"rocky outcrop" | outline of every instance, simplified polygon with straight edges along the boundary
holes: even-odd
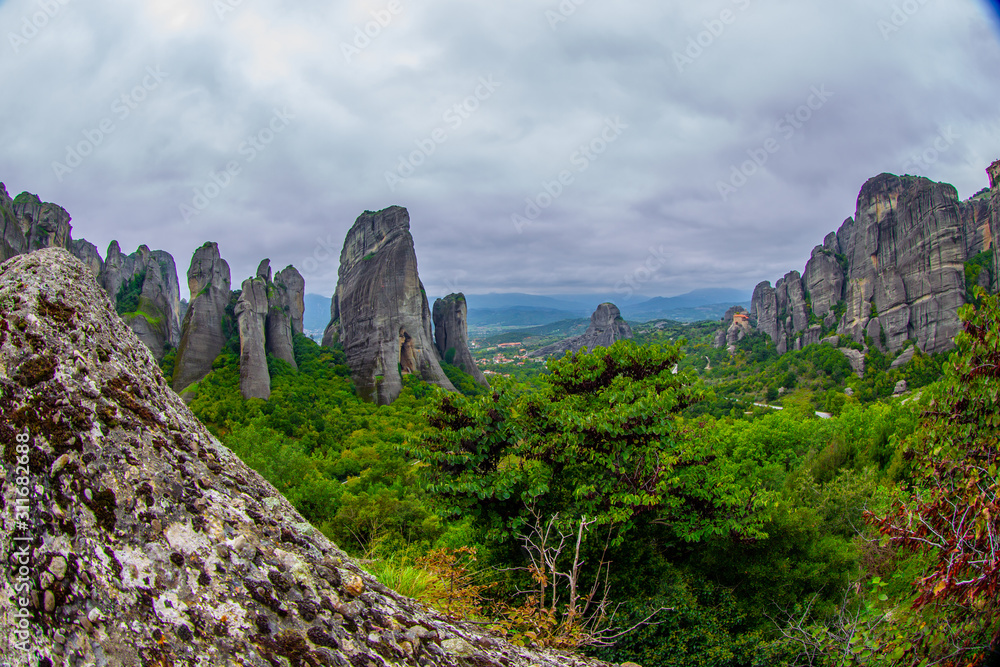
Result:
[[[4,184],[0,182],[0,262],[27,251],[27,240],[19,222],[13,211],[13,201],[7,192]]]
[[[58,204],[44,203],[35,195],[24,192],[13,199],[13,213],[18,220],[27,240],[27,252],[50,247],[68,248],[71,235],[70,214]]]
[[[268,305],[265,327],[266,335],[266,352],[289,363],[293,368],[298,368],[294,356],[293,330],[291,320],[291,299],[286,286],[282,283],[272,281],[272,275],[269,259],[264,259],[258,267],[257,278],[265,281]]]
[[[303,334],[304,330],[303,326],[305,307],[304,299],[305,293],[305,280],[298,270],[290,265],[274,276],[275,285],[284,289],[287,296],[287,301],[293,334]]]
[[[45,665],[104,665],[108,667],[202,664],[255,667],[282,665],[375,665],[511,667],[581,667],[594,662],[565,654],[529,651],[485,634],[473,626],[458,625],[381,585],[306,521],[274,488],[217,441],[168,386],[149,351],[117,317],[110,302],[81,263],[65,251],[53,249],[15,258],[0,269],[0,402],[5,417],[0,423],[0,438],[7,446],[0,468],[6,481],[25,476],[32,493],[29,526],[18,525],[18,483],[1,485],[0,539],[9,564],[20,549],[23,573],[10,568],[0,580],[0,617],[7,619],[0,635],[0,657],[13,667]],[[23,454],[27,474],[16,469]]]
[[[750,317],[756,328],[771,337],[780,353],[815,342],[832,331],[895,354],[912,339],[923,352],[934,353],[950,349],[959,327],[957,310],[965,301],[964,263],[976,254],[993,248],[993,238],[1000,223],[1000,160],[989,167],[991,189],[961,203],[953,186],[918,177],[883,174],[869,180],[862,188],[857,201],[855,216],[847,219],[836,233],[831,233],[813,251],[803,277],[791,271],[772,288],[766,281],[755,288]],[[1000,253],[994,253],[994,280],[1000,279]],[[982,272],[982,281],[989,282],[989,272]]]
[[[471,376],[480,384],[489,387],[488,383],[475,362],[468,347],[467,304],[464,294],[458,292],[436,300],[433,307],[433,316],[435,344],[442,359],[458,367]]]
[[[750,323],[750,317],[745,308],[738,306],[732,306],[724,315],[722,319],[722,326],[716,333],[713,343],[714,347],[719,348],[726,346],[730,352],[734,352],[739,341],[754,330]]]
[[[630,327],[621,316],[619,309],[613,303],[601,303],[592,315],[590,324],[585,333],[539,349],[528,355],[535,358],[544,358],[550,356],[562,356],[567,352],[575,353],[585,347],[591,351],[598,346],[607,347],[620,340],[634,338]]]
[[[240,382],[241,394],[245,399],[256,398],[268,399],[270,395],[270,378],[266,356],[266,334],[265,325],[269,310],[268,285],[262,276],[244,280],[235,308],[240,340]]]
[[[143,244],[136,252],[125,256],[116,240],[109,245],[101,280],[123,318],[159,360],[168,349],[178,346],[181,338],[180,295],[176,268],[172,255],[162,250],[153,251]]]
[[[331,306],[332,319],[324,336],[324,344],[333,344],[338,338],[343,347],[358,394],[366,400],[387,404],[395,400],[402,388],[401,373],[418,375],[426,381],[451,390],[455,389],[442,370],[431,333],[431,315],[425,291],[418,277],[416,256],[409,228],[409,215],[405,208],[396,206],[377,212],[367,211],[358,218],[348,233],[341,253],[337,287]]]
[[[184,317],[181,337],[176,357],[172,384],[175,391],[179,393],[206,376],[212,369],[213,362],[225,345],[228,335],[224,323],[226,308],[230,300],[231,277],[229,265],[221,257],[217,242],[208,242],[194,252],[187,275],[191,299]]]
[[[84,239],[78,240],[71,240],[69,244],[68,249],[72,254],[83,262],[91,271],[94,276],[99,280],[104,270],[104,262],[96,246]]]
[[[848,281],[845,289],[846,314],[839,330],[859,341],[866,335],[879,344],[891,351],[899,351],[908,339],[915,339],[922,350],[933,353],[949,349],[959,328],[957,310],[965,301],[964,265],[966,246],[957,193],[952,186],[917,177],[883,174],[866,182],[858,198],[855,228],[847,253],[849,264]],[[877,318],[877,336],[870,323]]]

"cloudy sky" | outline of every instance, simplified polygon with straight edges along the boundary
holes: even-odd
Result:
[[[610,2],[606,0],[384,0],[332,2],[248,0],[0,0],[0,86],[0,178],[13,196],[26,189],[69,210],[75,232],[104,250],[113,238],[129,253],[142,243],[172,252],[183,275],[196,246],[217,240],[237,282],[267,256],[278,269],[292,262],[305,274],[309,292],[332,293],[345,232],[361,212],[396,204],[408,207],[422,278],[431,294],[522,291],[536,293],[626,292],[628,280],[644,295],[669,296],[700,287],[747,287],[804,266],[810,250],[852,213],[863,181],[881,172],[916,173],[955,184],[962,199],[987,186],[986,165],[1000,157],[1000,30],[988,3],[969,0],[743,0]]]

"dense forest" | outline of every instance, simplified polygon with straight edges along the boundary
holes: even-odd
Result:
[[[295,337],[297,370],[271,357],[271,400],[240,398],[237,339],[217,358],[212,373],[197,385],[191,408],[220,440],[277,487],[315,527],[362,561],[382,582],[449,615],[476,621],[519,643],[579,650],[610,661],[659,666],[890,665],[973,665],[1000,634],[997,474],[1000,356],[1000,299],[981,293],[959,313],[965,325],[950,356],[921,355],[897,369],[872,346],[863,379],[831,345],[813,345],[779,357],[766,338],[749,335],[732,355],[707,343],[718,324],[653,323],[636,329],[636,339],[538,364],[512,365],[485,391],[454,366],[445,370],[463,393],[448,393],[407,375],[400,399],[382,408],[358,399],[342,352]],[[907,380],[909,392],[893,397],[898,380]]]

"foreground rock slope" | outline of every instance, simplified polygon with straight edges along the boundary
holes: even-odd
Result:
[[[0,544],[8,568],[0,583],[0,657],[14,667],[80,665],[131,667],[141,665],[309,666],[460,665],[491,667],[577,665],[594,664],[573,655],[531,652],[446,620],[380,585],[323,536],[315,532],[277,491],[215,440],[165,382],[150,352],[123,323],[85,265],[62,250],[50,249],[16,257],[0,267],[0,441],[3,445]],[[16,523],[17,492],[24,487],[31,498],[24,524]]]

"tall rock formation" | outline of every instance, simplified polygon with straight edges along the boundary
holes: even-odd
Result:
[[[181,336],[180,305],[180,294],[176,268],[173,258],[169,253],[161,250],[153,251],[143,244],[131,255],[123,255],[116,240],[109,245],[101,279],[107,292],[111,297],[123,318],[158,359],[162,359],[167,349],[179,345]]]
[[[241,292],[235,308],[240,338],[240,382],[241,394],[245,399],[256,398],[268,399],[270,395],[270,377],[267,364],[265,347],[266,335],[265,325],[269,310],[268,295],[268,285],[263,277],[249,278],[242,283]]]
[[[957,193],[953,186],[918,177],[883,174],[867,181],[858,196],[855,229],[846,253],[849,261],[848,281],[845,289],[847,314],[839,330],[860,341],[866,333],[873,342],[894,352],[902,348],[907,339],[914,338],[922,351],[933,353],[949,349],[959,328],[957,310],[965,301],[964,267],[966,246]]]
[[[13,201],[9,195],[4,184],[0,182],[0,263],[10,258],[23,253],[27,251],[28,243],[20,223],[14,213],[14,206]]]
[[[463,293],[452,294],[436,300],[433,307],[433,316],[435,344],[442,359],[460,368],[483,386],[489,386],[483,374],[474,361],[468,346],[467,315],[467,303]]]
[[[181,341],[178,347],[173,378],[173,387],[179,394],[192,384],[201,380],[211,371],[213,362],[222,350],[227,340],[224,321],[230,298],[231,278],[230,267],[221,257],[217,242],[208,242],[194,252],[187,275],[191,300],[184,318]]]
[[[169,387],[148,350],[118,318],[108,298],[81,263],[64,250],[50,249],[14,258],[0,269],[0,409],[0,440],[7,445],[0,472],[8,482],[0,487],[0,540],[9,563],[0,583],[0,657],[11,667],[63,666],[216,665],[224,667],[407,665],[413,667],[583,667],[600,663],[568,654],[530,651],[485,634],[473,625],[458,624],[385,588],[307,522],[279,492],[216,440]],[[28,527],[18,520],[19,488],[32,489]],[[11,567],[14,550],[24,547],[23,575]],[[18,470],[18,456],[28,459],[27,472]]]
[[[611,303],[601,303],[591,317],[590,325],[584,334],[561,341],[534,351],[530,356],[536,358],[542,358],[550,356],[562,356],[567,352],[574,353],[585,347],[591,351],[598,346],[607,347],[620,340],[633,338],[633,334],[629,326],[622,317],[617,306]]]
[[[291,320],[291,297],[286,286],[282,282],[273,282],[269,259],[264,259],[258,267],[257,277],[265,281],[268,305],[265,327],[266,335],[266,351],[271,354],[297,368],[294,356],[293,331]]]
[[[860,191],[854,218],[848,218],[835,234],[829,234],[813,251],[802,278],[793,270],[772,287],[765,281],[756,287],[752,301],[751,319],[757,328],[771,337],[779,352],[803,347],[834,331],[894,353],[912,339],[923,352],[934,353],[950,349],[959,327],[957,308],[966,301],[964,263],[980,252],[993,249],[993,239],[1000,226],[1000,160],[989,167],[991,189],[961,203],[953,186],[919,177],[882,174],[869,180]],[[994,280],[1000,279],[1000,253],[994,253]],[[983,272],[983,280],[988,283],[988,272]]]
[[[104,262],[96,246],[84,239],[78,240],[71,240],[69,244],[68,249],[72,254],[83,262],[91,271],[95,277],[99,280],[104,270]]]
[[[24,192],[13,199],[13,213],[18,220],[27,240],[27,252],[50,247],[68,248],[71,235],[70,214],[61,207],[52,203],[44,203],[35,195]]]
[[[298,270],[294,266],[290,265],[273,276],[275,285],[284,289],[287,295],[287,301],[293,334],[304,334],[303,326],[305,307],[304,299],[305,293],[305,280]]]
[[[378,212],[367,211],[359,216],[348,233],[341,253],[338,283],[331,307],[332,320],[324,337],[324,344],[331,344],[338,337],[344,349],[360,397],[382,404],[390,404],[402,390],[401,373],[418,375],[426,381],[454,391],[454,387],[443,372],[431,333],[431,315],[425,291],[417,273],[417,262],[409,226],[409,215],[405,208],[394,206]]]

